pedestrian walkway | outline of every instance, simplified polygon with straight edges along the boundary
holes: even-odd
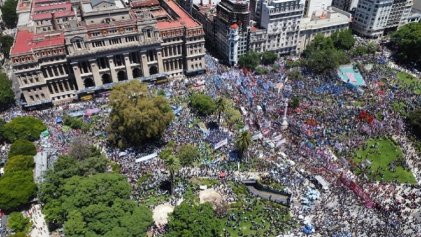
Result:
[[[47,225],[44,216],[41,211],[41,206],[38,204],[34,205],[33,205],[29,211],[29,216],[32,222],[32,229],[30,233],[30,237],[49,237],[49,233]]]

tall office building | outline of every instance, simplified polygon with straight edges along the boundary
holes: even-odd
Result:
[[[11,50],[12,68],[20,89],[24,106],[28,107],[46,104],[56,104],[75,99],[84,94],[111,88],[114,83],[127,80],[138,79],[143,81],[152,80],[185,74],[194,74],[203,72],[205,67],[204,57],[205,53],[204,42],[204,32],[201,24],[193,19],[173,0],[150,0],[132,1],[129,5],[119,0],[72,0],[71,2],[58,0],[33,0],[29,17],[25,15],[19,15],[19,26],[14,44]]]
[[[376,38],[382,36],[386,31],[393,30],[407,23],[408,17],[409,17],[412,5],[412,0],[360,0],[355,11],[353,22],[352,26],[355,31],[363,36],[367,37]]]

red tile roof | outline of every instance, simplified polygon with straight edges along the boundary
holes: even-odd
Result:
[[[28,30],[18,30],[16,36],[16,40],[11,50],[11,55],[14,56],[19,54],[23,54],[31,52],[33,50],[48,47],[64,45],[64,34],[62,33],[54,36],[50,36],[46,34],[40,34],[36,35]]]
[[[33,14],[32,17],[33,20],[38,20],[51,19],[52,15],[52,13],[41,13],[37,14]],[[73,11],[59,11],[54,13],[55,18],[68,17],[74,16],[75,15]]]
[[[137,1],[132,1],[130,4],[131,7],[134,8],[144,7],[159,6],[159,1],[157,0],[139,0]]]
[[[165,29],[182,27],[184,26],[190,28],[198,26],[200,26],[201,25],[197,22],[181,8],[178,4],[171,0],[164,0],[164,1],[175,13],[178,17],[179,18],[173,21],[167,21],[157,22],[157,27],[160,31]]]
[[[60,2],[62,3],[52,4],[48,5],[38,6],[34,4],[33,6],[32,13],[35,14],[41,11],[47,11],[59,9],[63,9],[67,11],[70,10],[71,12],[71,3],[67,2]]]

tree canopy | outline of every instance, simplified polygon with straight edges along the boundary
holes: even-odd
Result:
[[[277,60],[278,56],[277,54],[272,51],[264,51],[266,52],[262,53],[262,57],[261,60],[262,64],[266,65],[270,65],[274,63]]]
[[[85,151],[73,156],[70,155],[60,156],[52,169],[48,170],[45,176],[45,181],[40,185],[39,200],[45,204],[44,211],[45,216],[48,223],[52,229],[64,226],[65,236],[121,236],[126,237],[145,236],[146,230],[152,223],[152,215],[150,210],[142,206],[138,206],[134,201],[130,200],[131,188],[125,176],[114,173],[106,173],[108,161],[102,155],[87,142],[84,147],[81,145],[76,146]]]
[[[215,237],[220,236],[223,227],[221,220],[217,218],[215,214],[211,204],[207,203],[196,205],[192,205],[186,202],[184,202],[175,208],[173,213],[170,216],[168,226],[168,231],[165,237]]]
[[[409,113],[407,118],[408,120],[409,125],[414,135],[418,137],[419,138],[421,138],[421,110],[419,109],[420,110],[416,110]]]
[[[35,156],[37,152],[36,149],[35,145],[31,142],[27,140],[19,139],[12,143],[10,150],[8,154],[9,158],[18,155],[22,155]]]
[[[6,58],[9,58],[10,50],[13,45],[14,39],[14,38],[8,35],[2,35],[0,36],[1,50],[3,54],[4,54]]]
[[[355,43],[355,39],[353,35],[351,30],[342,30],[344,31],[340,31],[334,32],[331,36],[334,46],[338,49],[346,50],[350,50],[354,45]]]
[[[15,100],[14,93],[12,87],[12,81],[8,79],[7,75],[5,73],[1,72],[0,73],[0,111],[3,111],[7,109],[13,104]]]
[[[421,52],[421,23],[417,22],[418,23],[413,23],[407,24],[399,28],[396,32],[392,34],[391,39],[391,43],[395,45],[397,48],[396,52],[396,56],[398,60],[404,63],[413,63],[417,64],[419,69],[421,66],[421,54],[418,52]]]
[[[11,29],[16,27],[18,18],[17,12],[16,11],[18,0],[6,0],[1,8],[2,14],[2,18],[6,26],[7,27]]]
[[[15,210],[28,203],[32,197],[34,197],[36,189],[36,185],[33,181],[33,173],[31,169],[26,171],[21,171],[5,173],[0,179],[0,209],[8,211]]]
[[[240,56],[238,63],[240,67],[244,68],[248,68],[253,70],[259,65],[260,59],[260,54],[256,52],[248,52],[245,54]]]
[[[35,165],[33,156],[23,155],[15,155],[17,156],[10,157],[7,162],[4,169],[5,173],[9,173],[13,172],[22,171],[32,170],[33,169]]]
[[[184,166],[192,166],[194,162],[198,160],[200,156],[200,155],[199,151],[197,147],[191,144],[186,144],[182,146],[181,146],[179,150],[177,155],[181,165]]]
[[[131,80],[133,81],[115,86],[112,91],[110,97],[110,103],[112,111],[109,117],[110,121],[109,134],[109,140],[119,147],[134,146],[138,146],[148,140],[160,138],[163,133],[174,117],[173,112],[167,101],[164,97],[151,94],[148,90],[146,85],[141,83],[137,80]]]
[[[213,99],[209,96],[202,93],[193,93],[190,97],[190,104],[191,106],[199,115],[206,116],[213,114],[217,109],[217,105]]]
[[[36,186],[33,180],[33,173],[34,161],[33,156],[34,150],[33,144],[27,141],[18,140],[12,144],[12,147],[9,153],[9,158],[4,169],[5,174],[0,179],[0,209],[8,211],[16,210],[25,205],[35,196]]]
[[[246,155],[246,153],[252,142],[251,136],[250,132],[246,131],[244,131],[240,133],[236,139],[236,140],[235,144],[238,151],[241,159]]]
[[[303,63],[311,70],[317,73],[324,73],[336,69],[339,65],[349,63],[349,59],[345,52],[339,49],[335,48],[335,42],[331,37],[325,37],[321,34],[317,34],[313,40],[306,48],[303,53],[304,59]],[[337,40],[336,42],[338,44],[339,44]]]
[[[21,117],[17,117],[13,119],[7,123],[3,126],[3,135],[6,140],[13,142],[19,139],[25,139],[30,141],[34,141],[39,139],[41,132],[47,129],[47,128],[42,121],[34,117],[30,116],[23,116]]]
[[[12,212],[8,217],[7,224],[10,229],[15,232],[19,232],[26,233],[28,232],[31,225],[30,222],[29,218],[25,217],[21,212]]]

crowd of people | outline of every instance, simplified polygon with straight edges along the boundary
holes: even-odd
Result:
[[[384,64],[379,64],[379,56],[360,57],[360,61],[373,66],[362,72],[367,86],[363,88],[354,87],[337,79],[336,72],[317,76],[305,71],[293,75],[283,59],[277,61],[278,68],[265,75],[256,75],[246,70],[224,66],[211,57],[206,55],[207,69],[206,74],[178,80],[165,84],[151,86],[150,88],[163,91],[173,107],[178,109],[177,115],[158,144],[148,144],[141,148],[121,150],[108,146],[106,128],[109,111],[106,97],[95,98],[91,101],[34,111],[23,111],[16,107],[2,113],[2,118],[7,121],[19,115],[31,115],[42,119],[48,127],[49,135],[39,141],[38,147],[49,151],[51,160],[68,152],[71,141],[82,134],[81,130],[68,129],[55,119],[73,111],[84,111],[95,108],[101,108],[97,115],[84,115],[83,119],[90,124],[88,131],[84,131],[109,159],[119,164],[134,189],[133,197],[140,200],[143,190],[157,188],[169,174],[161,160],[154,158],[140,162],[135,160],[151,154],[159,154],[164,144],[171,141],[178,145],[193,144],[200,148],[201,156],[206,156],[199,168],[183,168],[178,172],[181,177],[202,177],[219,178],[222,171],[225,179],[238,180],[238,166],[230,164],[238,160],[234,154],[236,128],[228,128],[217,121],[217,116],[198,117],[188,106],[189,90],[201,90],[213,98],[224,97],[231,99],[242,114],[245,127],[253,136],[253,141],[248,153],[249,157],[273,164],[269,166],[263,166],[257,171],[267,173],[275,180],[283,185],[292,196],[291,212],[295,218],[301,217],[315,226],[315,232],[323,236],[346,236],[350,233],[354,236],[413,236],[421,231],[421,215],[415,207],[421,206],[420,173],[415,171],[417,185],[383,184],[352,175],[351,161],[356,148],[361,147],[369,137],[392,137],[402,148],[405,156],[406,168],[416,171],[421,170],[421,163],[415,150],[411,146],[403,117],[392,105],[402,102],[410,109],[421,106],[421,98],[407,89],[400,88],[396,83],[396,73]],[[314,186],[308,179],[316,174],[321,175],[331,184],[329,190],[322,192],[318,201],[310,208],[306,208],[299,202],[309,186]],[[357,184],[376,205],[377,208],[367,208],[349,187],[341,183],[339,177],[343,177]],[[299,105],[287,109],[288,129],[282,124],[286,102],[298,97]],[[298,227],[290,233],[296,236],[304,235]],[[214,151],[214,145],[225,139],[226,143]],[[147,182],[140,185],[139,178],[149,175]],[[178,188],[175,195],[181,197],[185,189]],[[235,198],[231,195],[227,195],[231,201]],[[2,156],[7,147],[0,151]]]

